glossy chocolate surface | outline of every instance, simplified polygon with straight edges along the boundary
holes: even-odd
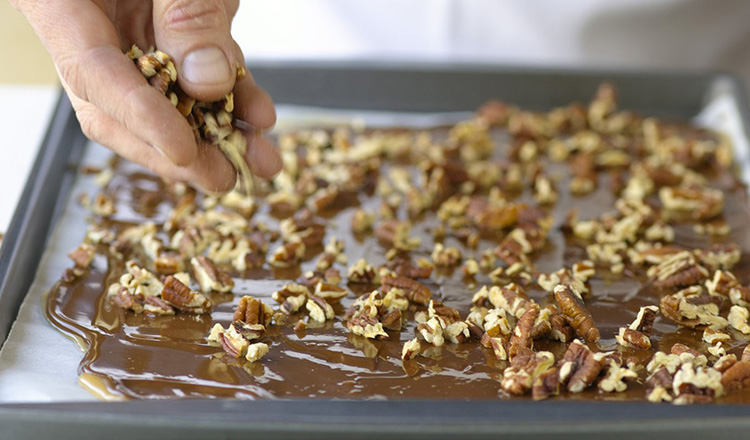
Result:
[[[215,306],[210,316],[179,313],[174,316],[152,316],[121,309],[107,299],[106,290],[123,271],[100,244],[93,265],[75,282],[60,282],[51,289],[45,310],[51,324],[66,334],[82,339],[87,347],[79,368],[82,384],[103,398],[150,399],[209,397],[248,399],[266,398],[383,399],[424,398],[477,399],[530,399],[511,396],[501,390],[499,382],[507,362],[499,361],[477,341],[431,347],[413,360],[401,361],[401,346],[415,335],[414,309],[408,313],[401,332],[390,331],[388,340],[369,340],[349,333],[342,318],[345,309],[359,295],[379,287],[347,284],[345,266],[336,264],[350,293],[336,308],[335,320],[316,327],[312,321],[304,333],[296,333],[293,327],[299,317],[291,317],[288,324],[270,326],[264,339],[271,351],[258,363],[228,357],[221,349],[208,344],[205,339],[215,322],[227,326],[240,296],[250,294],[277,308],[270,294],[315,265],[316,256],[310,254],[300,270],[256,270],[234,274],[236,285],[232,294],[210,294]],[[614,275],[600,269],[592,280],[586,303],[602,335],[598,350],[620,350],[625,357],[638,357],[644,365],[657,349],[668,352],[672,344],[679,341],[705,354],[708,345],[700,341],[703,332],[682,328],[660,315],[655,324],[651,350],[641,351],[617,346],[613,335],[632,322],[640,306],[657,305],[667,291],[648,285],[643,268],[627,265],[624,275]],[[587,258],[583,244],[565,234],[560,228],[571,209],[575,206],[583,220],[614,210],[608,174],[600,173],[598,190],[588,196],[570,196],[565,177],[558,182],[560,199],[549,211],[555,220],[546,247],[533,258],[535,272],[552,272]],[[174,199],[161,181],[123,162],[108,189],[117,199],[117,212],[110,220],[126,224],[146,221],[163,222]],[[742,260],[732,271],[745,286],[750,282],[750,206],[745,188],[732,176],[724,176],[713,180],[725,193],[724,217],[733,229],[730,236],[718,241],[736,242],[744,252]],[[332,236],[345,240],[349,266],[362,257],[375,266],[384,262],[385,249],[372,234],[356,237],[348,231],[354,205],[326,211],[329,223],[325,242]],[[472,284],[463,279],[460,267],[450,272],[438,270],[427,283],[436,298],[455,308],[465,317],[471,306],[471,297],[483,285],[492,285],[486,274],[480,272]],[[646,371],[641,371],[639,379],[623,393],[602,393],[594,386],[579,394],[564,393],[552,399],[644,400]],[[414,225],[413,233],[422,237],[421,247],[411,255],[429,257],[434,242],[430,231],[437,224],[433,212]],[[695,233],[691,225],[678,225],[674,245],[688,249],[707,247],[712,240]],[[458,239],[447,237],[446,244],[461,246],[465,257],[496,246],[497,241],[482,239],[477,250],[467,249]],[[567,344],[538,338],[533,349],[552,351],[559,360]],[[543,305],[554,303],[554,297],[532,283],[525,287],[530,297]],[[567,166],[542,159],[548,175],[567,176]],[[731,351],[739,355],[748,338],[731,329]],[[750,393],[736,391],[716,401],[750,403]],[[360,203],[370,212],[377,212],[381,200],[360,194]],[[275,229],[277,222],[263,205],[252,221],[262,219]],[[527,188],[518,199],[531,201],[531,191]],[[495,135],[502,146],[504,134]]]

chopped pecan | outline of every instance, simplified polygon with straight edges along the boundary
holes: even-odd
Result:
[[[379,224],[375,229],[375,236],[384,243],[398,250],[405,251],[410,251],[419,246],[420,242],[419,237],[411,237],[411,224],[405,221],[391,220],[387,220]]]
[[[701,283],[710,277],[708,270],[699,264],[691,253],[687,251],[683,251],[673,255],[657,265],[648,269],[647,274],[656,286],[670,288],[690,286]]]
[[[568,391],[575,393],[581,392],[595,381],[601,371],[602,366],[590,349],[577,340],[574,340],[569,346],[559,365],[561,384],[567,384]]]
[[[226,330],[219,333],[218,338],[220,344],[226,353],[233,357],[238,358],[246,354],[249,343],[235,328],[231,323],[230,325]]]
[[[713,368],[722,373],[722,374],[738,361],[736,355],[732,354],[725,354],[717,359],[713,364]]]
[[[463,257],[460,249],[453,247],[446,247],[440,242],[434,244],[434,249],[431,255],[432,260],[437,267],[451,267],[460,264]]]
[[[287,314],[292,314],[297,312],[305,303],[310,293],[309,289],[305,285],[291,283],[284,286],[280,290],[276,291],[272,294],[272,298],[277,302],[281,304],[281,311]]]
[[[523,348],[517,354],[513,359],[510,366],[505,369],[501,382],[501,386],[503,390],[511,394],[520,395],[524,394],[531,389],[536,378],[547,372],[554,365],[554,355],[548,351],[536,352]]]
[[[750,312],[747,308],[737,305],[733,305],[730,309],[727,319],[732,328],[736,329],[744,334],[750,334],[750,325],[748,324],[748,320],[750,317]]]
[[[730,293],[733,289],[742,287],[736,277],[730,272],[722,270],[715,270],[713,277],[705,282],[706,287],[710,295],[718,295],[730,297]]]
[[[662,187],[659,192],[659,197],[663,205],[667,210],[672,211],[687,213],[695,220],[706,220],[717,216],[722,212],[724,205],[724,199],[723,192],[717,189],[694,186],[668,187]]]
[[[559,394],[559,371],[557,367],[553,367],[535,378],[532,387],[532,396],[533,400],[542,400],[550,397]]]
[[[575,329],[576,333],[588,342],[597,342],[601,336],[592,317],[586,308],[582,298],[580,294],[572,284],[562,284],[555,287],[554,292],[555,298],[562,313],[570,325]]]
[[[169,274],[164,282],[164,287],[161,293],[161,298],[165,300],[167,303],[181,311],[186,312],[199,314],[210,313],[212,308],[212,302],[202,294],[191,289],[173,276]]]
[[[503,361],[508,360],[508,356],[506,347],[508,344],[508,340],[507,336],[501,334],[498,336],[491,336],[489,332],[485,332],[482,336],[480,342],[483,346],[492,350],[494,355],[497,360]]]
[[[719,397],[723,394],[722,374],[718,371],[712,368],[696,366],[690,363],[684,363],[678,371],[674,375],[672,387],[678,400],[682,395],[705,396],[709,398]],[[683,397],[682,400],[692,403],[690,398]],[[676,400],[675,403],[682,403]]]
[[[428,308],[428,318],[436,317],[441,322],[441,326],[444,327],[455,322],[460,321],[460,315],[457,309],[444,305],[440,300],[431,299],[429,303]]]
[[[149,296],[144,299],[143,310],[148,313],[159,315],[174,315],[175,313],[174,309],[167,303],[158,296]]]
[[[642,350],[646,350],[651,348],[651,343],[649,337],[640,331],[630,329],[632,328],[621,327],[618,334],[615,337],[618,343],[623,346],[635,348]]]
[[[404,260],[397,260],[387,263],[386,266],[395,273],[400,276],[415,279],[428,279],[432,273],[434,267],[432,263],[425,258],[420,258],[417,263],[417,265],[414,265],[408,261]]]
[[[249,344],[246,351],[245,359],[250,362],[256,362],[266,355],[270,349],[266,343],[259,342],[257,343]]]
[[[294,241],[285,244],[275,249],[271,256],[269,258],[268,262],[271,266],[279,268],[287,268],[299,264],[306,252],[306,247],[304,243],[300,241]]]
[[[387,329],[397,331],[401,330],[402,322],[402,313],[400,309],[397,308],[384,315],[381,319],[382,326]]]
[[[669,319],[681,325],[693,328],[700,325],[707,325],[715,329],[725,328],[728,324],[727,320],[719,316],[719,308],[714,297],[703,295],[701,286],[695,286],[691,288],[684,289],[674,294],[662,297],[660,304],[660,309],[663,315]]]
[[[135,313],[139,313],[143,312],[142,296],[139,298],[131,293],[130,291],[118,283],[117,283],[110,286],[108,290],[108,295],[114,304],[124,309],[128,309],[134,311]]]
[[[164,287],[163,283],[152,273],[146,269],[140,267],[133,261],[128,261],[126,265],[128,272],[122,275],[119,280],[120,285],[126,288],[132,294],[146,298],[154,296],[159,296]]]
[[[512,336],[510,337],[508,354],[511,359],[518,353],[521,347],[531,349],[533,346],[532,332],[536,321],[540,314],[540,309],[539,305],[535,303],[531,303],[517,321]]]
[[[549,320],[551,328],[549,335],[552,339],[563,342],[567,342],[572,340],[575,334],[575,330],[570,325],[565,317],[559,313],[551,313]]]
[[[504,310],[509,314],[518,318],[522,315],[527,307],[531,303],[521,286],[515,283],[511,283],[502,287],[496,286],[492,286],[487,293],[489,301],[493,306]]]
[[[384,329],[382,324],[374,317],[365,314],[361,314],[348,320],[346,324],[348,329],[353,333],[369,339],[380,339],[387,338],[388,336]]]
[[[728,270],[735,266],[740,261],[741,253],[739,246],[733,243],[716,243],[709,248],[696,251],[697,257],[704,266],[710,270]]]
[[[349,268],[348,273],[348,280],[350,283],[373,284],[378,284],[380,281],[376,269],[364,259],[359,259],[354,265]]]
[[[402,354],[401,356],[402,360],[408,360],[412,359],[418,355],[421,349],[421,345],[418,339],[415,338],[405,343],[402,349]]]
[[[443,330],[440,321],[437,317],[431,317],[426,322],[418,324],[416,330],[417,335],[427,342],[435,346],[440,346],[444,344]]]
[[[314,295],[310,295],[306,303],[306,307],[312,319],[317,322],[323,323],[334,318],[334,311],[331,305],[321,297]]]
[[[726,391],[731,391],[745,388],[750,386],[750,362],[744,361],[737,361],[722,374],[721,379],[721,384]]]
[[[90,265],[94,258],[95,252],[95,248],[89,244],[83,243],[69,253],[68,252],[68,257],[74,262],[77,267],[82,268],[86,268]]]
[[[315,295],[322,298],[328,302],[333,303],[339,302],[340,300],[348,295],[348,290],[333,284],[326,283],[322,282],[318,282],[315,288]]]
[[[606,372],[598,384],[599,389],[604,392],[624,392],[627,388],[627,381],[638,379],[638,373],[630,368],[622,366],[616,362],[610,360],[606,368]]]
[[[419,304],[428,304],[432,294],[428,287],[421,283],[412,279],[401,276],[392,276],[392,274],[385,274],[381,277],[382,289],[385,293],[392,288],[397,288],[403,291],[411,302]]]
[[[732,303],[739,306],[746,307],[750,306],[750,288],[743,286],[738,286],[730,289],[729,293],[729,297]]]
[[[265,326],[269,324],[273,313],[272,309],[261,301],[251,296],[245,295],[240,299],[237,307],[234,312],[233,317],[233,322],[241,322],[250,325],[260,325]]]
[[[195,277],[199,284],[203,292],[209,292],[213,291],[222,292],[229,292],[234,286],[234,281],[230,275],[218,268],[214,262],[207,257],[200,255],[191,259],[191,263],[193,267]]]
[[[375,214],[369,214],[365,211],[360,208],[353,213],[351,220],[351,229],[353,233],[357,234],[361,234],[371,229],[373,224],[375,220]]]

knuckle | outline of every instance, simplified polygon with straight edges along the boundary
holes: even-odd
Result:
[[[168,29],[174,31],[193,31],[211,30],[225,26],[227,22],[227,17],[225,8],[223,2],[212,0],[178,0],[170,2],[163,14],[163,25]]]
[[[99,132],[97,124],[95,118],[91,117],[87,112],[81,111],[77,111],[76,114],[82,131],[85,136],[90,139],[95,141],[99,141]]]

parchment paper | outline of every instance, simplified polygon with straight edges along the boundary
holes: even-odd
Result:
[[[42,304],[45,292],[57,281],[64,270],[72,264],[65,255],[80,243],[84,235],[86,211],[71,199],[56,226],[41,261],[33,283],[20,309],[18,317],[0,354],[0,403],[21,402],[35,403],[69,401],[95,401],[95,397],[78,385],[77,369],[83,355],[78,345],[52,327],[43,317]],[[279,130],[300,126],[347,125],[376,127],[395,126],[422,128],[453,123],[472,116],[468,112],[424,114],[324,109],[294,106],[278,106]],[[706,106],[694,120],[697,124],[725,132],[734,142],[736,162],[741,166],[743,180],[750,183],[750,145],[743,131],[741,116],[734,98],[730,94],[719,96]],[[100,145],[90,143],[86,149],[82,163],[94,166],[103,166],[111,153]],[[72,191],[73,197],[83,192],[94,193],[93,177],[82,176],[77,179]]]

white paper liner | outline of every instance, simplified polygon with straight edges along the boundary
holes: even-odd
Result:
[[[72,249],[79,245],[83,237],[86,211],[72,200],[64,211],[55,228],[37,271],[34,281],[20,309],[18,317],[0,354],[0,403],[22,402],[33,403],[72,401],[93,401],[97,399],[77,383],[78,378],[77,369],[83,354],[76,344],[50,325],[43,316],[42,303],[45,292],[57,281],[64,270],[72,264],[65,255]],[[279,106],[277,128],[281,130],[293,127],[351,125],[357,127],[384,127],[393,126],[425,128],[455,123],[472,115],[468,112],[433,113],[415,113],[326,109],[295,106]],[[734,143],[736,161],[741,167],[743,180],[750,183],[750,145],[742,128],[742,118],[733,95],[719,95],[703,109],[693,122],[726,133]],[[82,162],[94,166],[102,166],[111,153],[98,144],[90,143],[87,147]],[[71,193],[73,197],[83,192],[91,194],[94,187],[91,178],[78,178]]]

